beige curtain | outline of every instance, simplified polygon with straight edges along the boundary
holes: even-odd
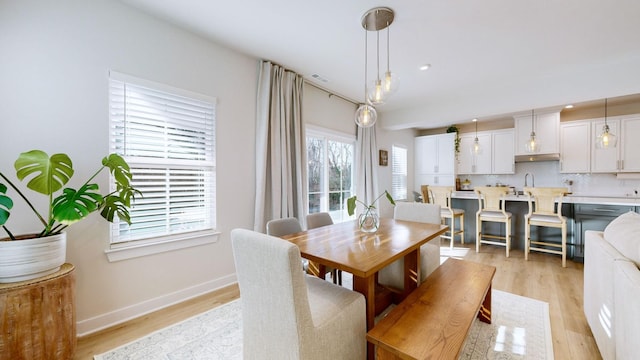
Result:
[[[377,171],[377,155],[376,126],[367,128],[357,127],[356,159],[356,169],[358,169],[357,182],[357,189],[356,193],[359,200],[363,201],[364,203],[369,204],[379,196],[378,190]]]
[[[274,218],[295,217],[302,222],[306,213],[307,205],[306,145],[302,115],[303,77],[268,61],[261,61],[259,75],[257,101],[256,146],[256,197],[254,221],[254,230],[264,232],[266,222]]]

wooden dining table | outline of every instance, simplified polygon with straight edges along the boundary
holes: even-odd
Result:
[[[444,225],[423,223],[382,218],[377,233],[367,233],[360,231],[356,221],[338,223],[283,236],[283,238],[297,245],[303,257],[319,265],[316,275],[324,278],[326,266],[353,274],[353,290],[363,294],[366,301],[366,312],[367,330],[372,329],[378,311],[384,310],[385,306],[376,306],[376,290],[385,290],[377,284],[377,272],[397,260],[404,257],[404,289],[395,295],[396,301],[402,300],[417,287],[420,276],[420,246],[444,233],[449,228]],[[379,301],[384,297],[378,296]]]

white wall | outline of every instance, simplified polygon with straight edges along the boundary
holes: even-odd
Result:
[[[108,153],[108,70],[113,70],[211,96],[217,97],[217,150],[218,228],[222,233],[218,243],[112,263],[107,261],[104,251],[108,246],[108,224],[97,216],[75,225],[69,229],[67,261],[76,265],[78,333],[82,334],[123,319],[234,282],[235,272],[229,240],[229,231],[235,227],[252,228],[254,201],[254,133],[257,60],[226,49],[113,1],[0,1],[0,99],[1,144],[0,170],[15,179],[12,163],[21,152],[37,148],[51,153],[62,152],[70,154],[77,172],[71,184],[77,186],[96,170],[102,157]],[[24,206],[17,204],[9,224],[14,233],[33,231],[36,225],[33,217],[22,217]],[[108,187],[106,175],[100,178],[101,189]]]
[[[253,229],[255,161],[255,103],[258,60],[222,47],[114,1],[101,0],[83,1],[0,1],[0,96],[3,100],[0,109],[0,171],[14,179],[13,162],[21,152],[40,148],[50,154],[61,152],[69,154],[77,171],[70,186],[78,186],[96,170],[102,157],[108,153],[108,71],[112,70],[207,95],[217,97],[217,222],[221,235],[217,243],[111,263],[107,261],[104,250],[108,248],[109,225],[97,215],[69,228],[67,261],[76,265],[76,289],[78,333],[82,335],[144,313],[235,282],[235,272],[229,238],[230,230],[237,227]],[[308,123],[355,136],[354,104],[307,85],[304,94],[304,115]],[[409,148],[409,165],[413,164],[413,131],[388,132],[378,128],[378,146],[389,151],[393,143]],[[18,201],[8,224],[15,234],[36,230],[35,218]],[[389,166],[380,168],[380,190],[390,189],[391,171]],[[392,208],[382,201],[381,215],[392,216]],[[104,174],[98,184],[104,189],[108,187],[108,179]],[[409,166],[409,189],[413,188],[412,166]]]

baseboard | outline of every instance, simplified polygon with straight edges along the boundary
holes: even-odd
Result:
[[[227,276],[174,292],[117,310],[76,322],[77,337],[82,337],[144,315],[167,307],[233,284],[237,282],[236,274],[232,274]]]

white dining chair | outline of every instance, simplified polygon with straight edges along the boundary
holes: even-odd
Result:
[[[306,215],[307,228],[312,229],[333,224],[333,220],[328,212],[318,212]],[[342,285],[342,271],[335,268],[327,267],[326,271],[331,273],[333,283],[338,285]],[[310,261],[309,266],[317,268],[318,265]]]
[[[410,202],[398,202],[394,209],[394,219],[426,223],[441,224],[441,206],[433,204]],[[428,275],[432,273],[440,264],[440,238],[436,237],[420,247],[420,284],[424,281]],[[401,291],[404,287],[404,259],[400,259],[379,271],[378,276],[378,283],[396,288]]]
[[[266,231],[268,235],[279,237],[303,231],[300,223],[297,218],[293,217],[289,217],[287,218],[273,219],[267,222],[266,227]],[[307,273],[309,266],[309,261],[306,259],[300,259],[303,266],[303,270]]]
[[[295,245],[279,238],[244,229],[234,229],[231,233],[231,240],[242,305],[243,358],[248,359],[264,360],[277,359],[317,360],[327,359],[339,360],[366,359],[366,307],[363,295],[299,271],[301,258],[299,248]]]

